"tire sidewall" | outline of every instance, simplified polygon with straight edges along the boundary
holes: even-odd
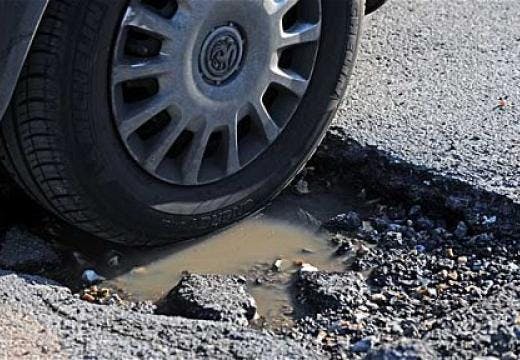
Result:
[[[355,55],[362,10],[361,1],[323,1],[322,38],[314,72],[307,92],[295,114],[274,144],[255,160],[235,175],[212,184],[190,187],[168,184],[153,177],[140,168],[127,152],[118,135],[112,116],[109,91],[110,68],[114,39],[126,7],[126,1],[100,1],[109,7],[100,19],[86,19],[72,40],[77,46],[71,47],[67,56],[73,59],[72,67],[62,75],[68,84],[70,104],[64,108],[64,119],[70,119],[65,124],[64,135],[72,176],[97,213],[111,219],[117,225],[134,232],[147,242],[163,242],[173,238],[182,239],[204,234],[216,228],[225,226],[257,210],[282,188],[303,165],[320,141],[334,113],[346,83],[337,79],[345,77],[345,70],[350,72]],[[170,203],[168,211],[158,211],[156,205]]]

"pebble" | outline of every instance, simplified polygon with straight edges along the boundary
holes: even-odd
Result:
[[[378,293],[371,295],[371,300],[375,302],[385,302],[387,301],[387,297],[384,294]]]
[[[415,205],[411,207],[408,213],[408,214],[411,219],[415,219],[419,218],[422,214],[422,209],[420,205]]]
[[[121,258],[121,254],[118,253],[114,251],[111,251],[109,255],[108,254],[107,265],[113,268],[119,267],[120,266]]]
[[[342,230],[345,231],[354,231],[358,229],[362,226],[362,222],[358,213],[353,211],[351,211],[345,214],[339,214],[332,218],[324,224],[324,228],[334,231]]]
[[[300,268],[299,270],[301,273],[312,272],[317,272],[318,270],[318,268],[312,265],[307,263],[303,263]]]
[[[352,347],[351,351],[355,353],[366,353],[370,351],[374,346],[375,341],[373,337],[368,337],[363,339],[356,342]]]
[[[308,182],[302,179],[300,179],[296,184],[294,187],[297,193],[301,195],[306,195],[311,193],[310,189],[309,188]]]
[[[282,259],[277,259],[273,264],[272,269],[275,271],[279,272],[283,271],[284,263],[285,265],[286,261]]]
[[[463,221],[459,222],[454,232],[454,236],[458,239],[462,239],[467,236],[468,231],[468,227],[467,226]]]
[[[84,293],[81,297],[82,300],[92,303],[94,303],[96,300],[94,296],[88,293]]]
[[[465,256],[461,256],[457,258],[457,263],[460,265],[466,265],[468,261],[468,258]]]
[[[83,282],[88,285],[95,284],[99,283],[106,280],[103,276],[101,276],[94,271],[95,270],[88,269],[83,272],[82,277]]]

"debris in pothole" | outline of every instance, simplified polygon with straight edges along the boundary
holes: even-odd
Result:
[[[88,269],[83,272],[82,276],[82,280],[85,284],[90,285],[97,284],[106,280],[106,278],[96,273],[97,272],[91,269]]]
[[[298,275],[296,294],[299,303],[312,311],[296,323],[297,332],[313,334],[323,331],[334,338],[333,344],[324,341],[324,348],[332,352],[333,358],[378,359],[394,358],[427,359],[445,356],[451,357],[472,358],[477,355],[509,358],[520,350],[520,326],[514,325],[520,309],[520,267],[513,265],[520,257],[520,247],[516,241],[496,238],[492,233],[473,234],[465,224],[457,224],[450,233],[446,220],[432,217],[417,207],[409,209],[382,206],[377,216],[362,219],[362,228],[345,234],[340,228],[330,238],[340,246],[341,253],[350,254],[347,271],[334,273],[318,272]],[[372,225],[375,231],[369,235],[372,246],[359,241],[358,237],[367,237]],[[378,341],[369,348],[367,339],[375,335]],[[470,342],[473,350],[468,353],[464,351],[466,342]]]
[[[84,289],[80,293],[80,298],[85,301],[92,303],[98,303],[96,304],[106,305],[117,304],[119,305],[123,303],[123,301],[120,296],[111,289],[107,288],[100,288],[95,285],[91,286],[91,287]]]
[[[362,222],[360,218],[358,213],[353,211],[344,214],[340,214],[332,218],[323,225],[327,229],[333,231],[354,231],[362,226]]]
[[[338,273],[329,273],[315,271],[311,272],[300,272],[297,279],[298,295],[299,300],[311,305],[318,311],[322,311],[328,309],[336,309],[345,306],[351,306],[360,302],[364,302],[363,296],[368,292],[368,288],[365,282],[358,273],[354,272]]]
[[[308,182],[302,179],[300,179],[294,186],[295,191],[299,194],[301,195],[305,195],[310,193],[312,191],[310,191]]]
[[[114,251],[110,251],[107,255],[107,265],[110,267],[115,268],[120,266],[121,260],[122,255],[118,252]]]
[[[246,281],[243,277],[237,276],[215,275],[202,275],[190,274],[183,277],[179,284],[173,288],[162,302],[159,308],[159,313],[167,315],[177,315],[195,319],[209,320],[231,322],[243,325],[247,325],[249,320],[254,319],[256,312],[256,303],[253,297],[248,293]]]
[[[281,272],[287,270],[290,266],[290,264],[288,260],[282,259],[279,259],[275,260],[272,266],[272,270],[276,271],[277,272]]]
[[[308,263],[302,263],[300,266],[299,272],[302,273],[306,273],[317,272],[319,269],[316,267]]]

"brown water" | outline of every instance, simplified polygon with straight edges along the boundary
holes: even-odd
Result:
[[[309,263],[323,270],[330,271],[339,270],[344,267],[341,259],[332,256],[333,250],[330,243],[323,235],[300,226],[263,216],[258,218],[244,221],[229,229],[201,241],[182,244],[178,247],[170,248],[157,260],[153,260],[142,267],[136,267],[112,280],[113,285],[125,290],[135,300],[158,300],[177,284],[184,271],[201,274],[235,274],[250,275],[259,272],[265,273],[277,259],[284,259],[283,268],[281,272],[269,272],[272,279],[261,285],[250,284],[251,292],[257,302],[260,315],[268,319],[278,319],[286,315],[291,304],[287,290],[292,273],[298,269],[298,263]]]

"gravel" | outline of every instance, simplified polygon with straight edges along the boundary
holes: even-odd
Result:
[[[319,336],[321,344],[336,358],[363,358],[367,352],[372,356],[392,356],[400,351],[413,353],[413,348],[425,354],[435,353],[439,357],[451,357],[470,359],[480,356],[511,357],[520,352],[520,267],[516,264],[520,258],[520,241],[499,237],[491,232],[462,234],[460,223],[449,226],[449,218],[433,217],[414,206],[408,209],[402,205],[393,206],[379,204],[361,220],[370,231],[363,229],[348,232],[332,233],[330,238],[342,239],[350,246],[364,238],[369,238],[371,244],[360,251],[348,251],[346,272],[300,274],[297,283],[297,298],[302,306],[311,306],[308,315],[299,320],[294,331]],[[411,348],[403,347],[403,341],[414,343]],[[339,240],[340,248],[346,245]]]
[[[348,231],[351,230],[355,230],[362,226],[362,223],[359,217],[359,215],[355,212],[352,211],[345,214],[341,214],[337,215],[324,224],[324,228],[331,230],[344,230]]]

